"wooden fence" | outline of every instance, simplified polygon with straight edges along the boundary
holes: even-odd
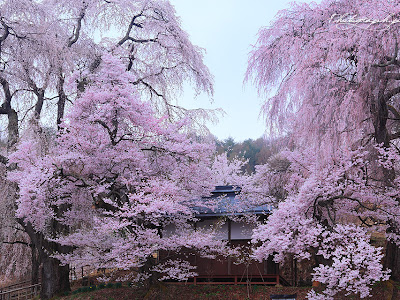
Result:
[[[201,285],[205,284],[210,285],[208,284],[229,285],[254,284],[261,285],[259,284],[266,285],[279,285],[289,286],[289,284],[284,278],[279,275],[254,275],[248,276],[226,275],[214,275],[212,276],[198,276],[191,278],[187,281],[178,282],[176,281],[167,281],[168,283],[179,284],[190,284]]]
[[[10,286],[4,287],[0,289],[0,300],[30,300],[40,294],[40,292],[41,284],[37,284],[31,285],[30,282],[20,282],[22,283],[15,284]]]
[[[92,266],[77,267],[71,266],[70,265],[70,269],[69,278],[71,282],[77,280],[81,279],[85,277],[89,277],[93,275],[94,274],[98,274],[97,269]]]
[[[4,286],[0,286],[0,292],[2,292],[14,289],[31,285],[31,280],[25,280],[27,281],[22,281],[18,283],[15,283],[11,285]]]

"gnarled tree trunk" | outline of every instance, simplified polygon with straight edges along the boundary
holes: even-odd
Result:
[[[384,147],[390,147],[390,135],[387,126],[387,122],[389,115],[387,100],[384,95],[387,85],[387,79],[385,79],[380,82],[380,90],[376,102],[372,102],[370,107],[373,117],[373,123],[375,131],[375,139],[378,144],[383,144]],[[386,247],[386,251],[384,261],[384,267],[392,270],[391,274],[391,278],[396,281],[400,280],[400,247],[395,243],[387,240]],[[386,185],[390,186],[395,176],[394,170],[383,169],[383,179]],[[388,233],[397,231],[393,224],[389,224]]]
[[[69,273],[69,265],[60,266],[60,261],[54,258],[48,256],[42,259],[42,269],[41,273],[42,279],[41,293],[40,295],[41,299],[50,299],[59,294],[70,290]]]
[[[42,286],[41,295],[41,299],[50,299],[57,295],[64,293],[62,292],[70,291],[69,272],[69,265],[62,266],[58,259],[51,257],[51,254],[56,252],[63,253],[69,252],[70,248],[56,244],[56,243],[47,241],[41,233],[35,231],[33,227],[30,223],[26,223],[22,220],[18,220],[21,225],[22,225],[29,236],[33,245],[38,250],[38,264],[42,263],[41,274],[41,279]]]

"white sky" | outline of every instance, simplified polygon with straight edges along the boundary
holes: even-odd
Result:
[[[220,139],[232,137],[237,141],[242,141],[249,138],[255,139],[261,137],[265,130],[265,123],[259,115],[262,99],[258,97],[256,89],[250,83],[243,85],[244,76],[247,66],[248,53],[251,49],[251,45],[256,43],[258,30],[263,26],[269,25],[278,11],[287,7],[292,0],[246,0],[169,0],[175,7],[177,15],[181,18],[183,29],[188,32],[192,43],[206,49],[205,62],[214,76],[215,86],[214,102],[212,104],[206,95],[202,95],[193,100],[193,93],[189,90],[184,93],[179,103],[185,107],[222,108],[226,113],[217,125],[209,125],[210,131]]]

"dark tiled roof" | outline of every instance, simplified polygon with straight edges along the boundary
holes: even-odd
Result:
[[[226,186],[216,186],[215,190],[212,193],[211,197],[206,197],[202,198],[203,203],[211,202],[215,202],[219,203],[213,209],[209,207],[205,206],[204,207],[200,206],[195,208],[197,212],[195,217],[215,217],[233,215],[242,215],[251,213],[252,214],[260,215],[267,214],[271,213],[271,209],[272,209],[270,205],[253,206],[249,205],[245,199],[241,199],[238,195],[241,193],[241,188],[237,186],[228,185]],[[245,206],[241,205],[245,203]]]

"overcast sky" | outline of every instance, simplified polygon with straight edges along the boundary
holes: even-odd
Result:
[[[255,139],[262,136],[265,130],[264,120],[259,116],[262,99],[258,97],[256,89],[250,84],[242,85],[247,65],[248,54],[252,45],[256,43],[258,30],[263,26],[269,25],[278,11],[287,7],[291,1],[253,0],[169,0],[175,7],[177,14],[181,19],[183,28],[187,31],[190,36],[192,43],[206,49],[205,62],[215,78],[215,90],[214,101],[211,105],[209,100],[204,94],[193,101],[193,94],[189,91],[185,92],[180,102],[183,106],[188,107],[221,108],[225,110],[226,114],[217,125],[210,125],[211,132],[220,139],[232,137],[237,141],[242,141],[249,138]]]

